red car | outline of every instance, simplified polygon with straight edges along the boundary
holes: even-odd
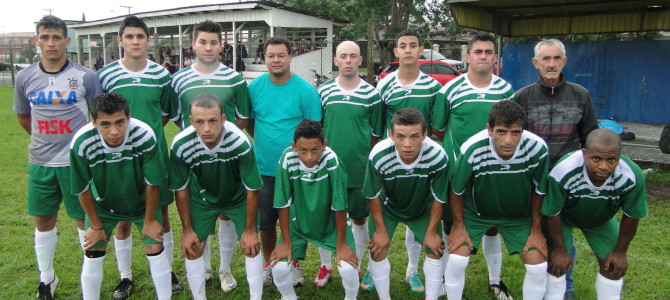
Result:
[[[462,74],[456,68],[449,64],[441,61],[433,60],[419,60],[418,63],[421,71],[426,74],[436,79],[440,84],[444,86],[447,82],[453,79]],[[395,71],[399,68],[399,62],[392,62],[380,73],[380,79],[382,79],[389,74]]]

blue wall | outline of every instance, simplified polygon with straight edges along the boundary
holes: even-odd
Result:
[[[649,123],[670,123],[670,41],[634,41],[632,42],[585,42],[565,44],[568,60],[563,70],[567,80],[582,85],[590,91],[598,119],[613,117],[621,121]],[[503,78],[512,84],[515,90],[534,82],[539,78],[538,71],[532,66],[533,49],[534,45],[524,44],[506,44],[503,50]]]

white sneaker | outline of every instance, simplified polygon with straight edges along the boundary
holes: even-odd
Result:
[[[305,281],[302,270],[302,268],[299,263],[294,263],[296,264],[292,265],[291,271],[293,275],[293,286],[295,287],[304,285]]]
[[[237,285],[237,283],[231,272],[219,272],[219,276],[221,285],[221,289],[225,292],[228,292],[234,289]]]
[[[54,299],[55,290],[59,282],[58,278],[54,274],[54,279],[51,283],[47,284],[43,283],[45,282],[40,282],[38,289],[38,292],[36,298],[38,300],[50,300]]]
[[[211,281],[213,274],[212,270],[211,268],[207,268],[205,272],[205,279],[207,283]]]
[[[273,281],[272,268],[269,264],[265,264],[263,267],[263,272],[262,270],[263,276],[263,283],[266,287],[267,286],[273,285]]]

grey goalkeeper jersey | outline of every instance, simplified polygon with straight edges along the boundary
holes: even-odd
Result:
[[[66,61],[65,65],[58,72],[49,73],[44,70],[40,62],[35,63],[18,73],[15,86],[14,111],[18,114],[31,115],[31,141],[29,145],[29,162],[39,166],[56,167],[69,166],[69,144],[76,132],[88,122],[89,105],[91,105],[94,98],[103,92],[99,79],[94,72],[74,62]]]

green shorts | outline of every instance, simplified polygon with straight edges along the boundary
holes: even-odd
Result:
[[[247,209],[246,201],[235,207],[216,208],[209,206],[204,206],[193,201],[190,201],[189,205],[192,228],[197,235],[199,240],[202,241],[206,240],[208,236],[215,233],[216,221],[221,213],[222,214],[231,219],[234,224],[238,239],[240,238],[246,225],[247,217],[246,207]]]
[[[27,213],[33,216],[49,216],[57,213],[59,209],[61,201],[63,202],[68,216],[74,219],[85,219],[85,214],[77,196],[71,193],[70,171],[70,167],[50,167],[40,166],[29,163],[28,190],[28,196]]]
[[[120,221],[125,221],[132,222],[135,226],[140,234],[142,233],[144,222],[144,217],[139,218],[135,219],[126,220],[106,218],[105,216],[98,211],[98,214],[101,221],[107,237],[109,241],[112,236],[112,232],[116,225]],[[161,244],[161,242],[156,241],[147,236],[142,239],[144,244]],[[160,209],[157,209],[155,217],[158,222],[162,225],[162,214]],[[105,245],[105,241],[99,241],[95,246],[90,249],[91,250],[99,249]],[[85,227],[87,230],[90,226],[90,221],[87,215],[85,221]]]
[[[423,241],[429,225],[430,219],[430,211],[424,215],[412,221],[403,221],[395,218],[386,213],[386,207],[382,207],[382,213],[386,229],[391,241],[397,227],[400,222],[404,223],[415,235],[415,239],[419,244],[423,245]],[[369,220],[368,223],[370,240],[376,231],[376,227],[373,220]],[[442,228],[438,225],[435,232],[441,237]],[[425,251],[429,254],[433,254],[430,249],[426,248]]]
[[[316,240],[293,231],[290,231],[292,259],[303,260],[306,258],[307,246],[309,242],[317,246],[332,252],[336,252],[337,236],[337,231],[333,230],[328,236],[321,240]],[[355,253],[356,249],[350,225],[347,225],[346,232],[346,243]],[[281,243],[281,235],[278,239],[277,244]],[[283,259],[282,261],[287,261],[287,259]]]
[[[465,226],[474,248],[473,253],[475,253],[480,246],[482,238],[486,231],[493,227],[497,227],[504,241],[509,254],[514,254],[522,252],[531,230],[531,218],[524,219],[524,218],[509,220],[477,219],[470,218],[464,217]]]
[[[615,216],[601,225],[590,228],[579,228],[582,232],[589,245],[595,254],[600,259],[605,260],[608,254],[612,252],[614,249],[619,236],[619,225]],[[562,221],[562,227],[564,243],[568,252],[574,239],[573,238],[572,231],[573,227]]]
[[[364,218],[369,216],[369,209],[367,204],[367,200],[362,194],[362,188],[348,188],[348,212],[349,218],[359,219]]]
[[[167,186],[167,180],[164,185],[159,186],[160,195],[159,198],[159,206],[162,207],[168,206],[174,202],[174,192],[168,189]]]

